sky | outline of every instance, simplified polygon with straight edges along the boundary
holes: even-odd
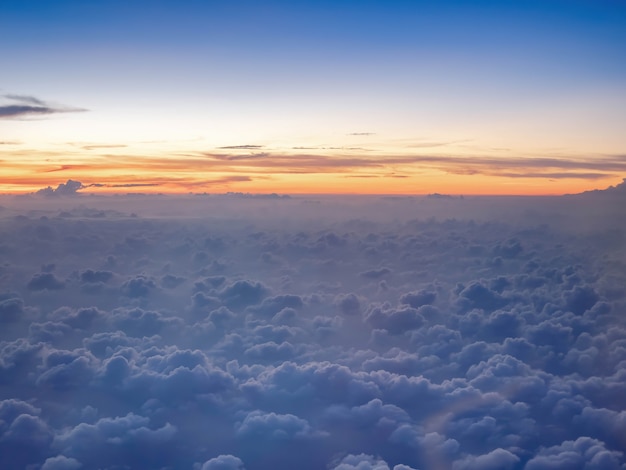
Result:
[[[621,181],[626,172],[626,3],[615,0],[585,1],[263,1],[165,1],[3,0],[0,4],[0,53],[4,64],[0,72],[0,193],[26,193],[72,179],[83,182],[86,191],[102,192],[224,193],[229,191],[257,193],[488,194],[561,194],[608,187]]]

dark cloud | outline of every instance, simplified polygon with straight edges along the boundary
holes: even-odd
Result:
[[[2,299],[2,296],[0,296],[0,323],[8,323],[13,322],[18,320],[23,313],[23,300],[18,297],[10,297],[6,299]]]
[[[151,291],[157,288],[155,281],[145,276],[137,276],[136,278],[130,279],[124,283],[121,287],[124,294],[130,297],[136,298],[141,297],[145,297],[149,295]]]
[[[366,271],[359,273],[359,276],[369,279],[379,279],[384,277],[391,273],[391,270],[388,268],[383,267],[383,268],[374,269]]]
[[[463,288],[459,294],[459,298],[458,302],[460,307],[465,311],[476,308],[488,311],[492,311],[505,306],[508,302],[508,300],[482,283],[480,282],[473,282],[468,286]]]
[[[424,319],[420,314],[418,310],[411,307],[405,307],[397,309],[381,307],[375,307],[366,313],[366,321],[371,324],[373,328],[386,330],[391,334],[401,334],[418,328],[424,324]]]
[[[353,293],[343,295],[339,295],[335,300],[335,302],[339,308],[341,312],[347,315],[356,315],[361,313],[361,302],[357,296]]]
[[[436,292],[425,290],[421,290],[417,292],[410,292],[401,296],[400,299],[401,303],[409,305],[414,308],[418,308],[422,306],[432,304],[435,300],[437,296]]]
[[[240,308],[259,303],[269,292],[266,286],[257,281],[239,280],[225,287],[219,294],[220,299],[228,306],[234,308]]]
[[[101,282],[105,283],[112,279],[113,275],[112,271],[96,271],[88,269],[80,273],[80,277],[82,282],[94,283]]]
[[[37,116],[71,112],[80,112],[87,111],[84,109],[50,104],[37,98],[31,96],[23,95],[6,94],[1,96],[10,103],[0,105],[0,119],[5,118],[5,119],[18,118],[30,116]]]
[[[37,273],[39,274],[34,274],[26,286],[28,290],[34,291],[51,290],[59,290],[64,289],[65,285],[63,281],[59,279],[52,273]]]
[[[166,288],[173,289],[184,283],[186,279],[183,277],[176,276],[169,274],[165,274],[161,279],[161,286]]]

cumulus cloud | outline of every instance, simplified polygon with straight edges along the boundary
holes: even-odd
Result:
[[[261,470],[268,468],[333,469],[479,469],[625,468],[626,325],[622,314],[626,305],[624,224],[619,204],[596,205],[595,200],[613,201],[616,192],[540,200],[408,198],[263,198],[231,196],[97,196],[82,194],[83,184],[71,181],[50,192],[78,197],[2,198],[0,243],[0,466],[9,470],[29,468],[68,469],[171,468]]]
[[[36,192],[37,195],[46,196],[71,196],[77,194],[78,191],[84,188],[83,183],[69,179],[66,183],[61,183],[54,189],[49,186],[45,188],[41,189]]]
[[[201,466],[200,470],[244,470],[243,462],[238,458],[232,455],[218,455],[220,456],[211,459],[206,462]]]
[[[56,277],[53,273],[38,273],[33,275],[33,276],[27,284],[27,288],[32,291],[53,290],[62,290],[65,286],[64,282]]]
[[[81,468],[82,464],[75,459],[66,457],[61,455],[55,457],[51,457],[46,460],[40,470],[77,470]]]

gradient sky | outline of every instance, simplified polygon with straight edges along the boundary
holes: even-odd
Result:
[[[626,1],[263,1],[167,1],[3,0],[0,4],[0,157],[0,192],[27,192],[75,178],[93,191],[198,192],[364,193],[559,194],[606,187],[620,182],[626,173]]]

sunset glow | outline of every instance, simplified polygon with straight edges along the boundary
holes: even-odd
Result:
[[[626,100],[625,29],[626,9],[620,2],[475,2],[447,2],[437,5],[427,2],[346,2],[263,3],[135,2],[130,7],[120,2],[67,2],[35,2],[39,8],[8,1],[0,9],[0,53],[12,64],[2,72],[0,87],[0,193],[25,193],[73,179],[84,184],[83,192],[203,192],[399,194],[565,194],[618,184],[626,173]]]

